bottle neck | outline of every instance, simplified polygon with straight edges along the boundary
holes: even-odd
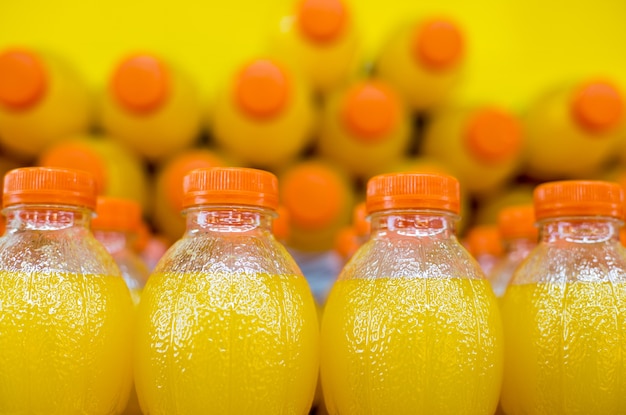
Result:
[[[203,232],[214,232],[243,233],[264,231],[271,232],[272,222],[275,216],[275,212],[269,209],[257,207],[241,206],[203,206],[191,208],[185,211],[186,219],[186,234],[191,235]]]
[[[82,207],[63,205],[17,205],[3,209],[6,216],[6,228],[7,232],[34,230],[41,231],[54,231],[76,229],[80,229],[89,230],[93,212],[89,209]]]
[[[414,209],[410,210],[405,209],[401,210],[387,210],[371,214],[371,232],[372,238],[393,234],[401,236],[425,236],[443,239],[452,238],[455,234],[455,223],[458,219],[457,215],[443,211],[438,211]]]
[[[93,234],[98,241],[103,244],[107,251],[112,254],[126,250],[131,246],[132,240],[132,234],[127,233],[122,231],[102,230],[93,230]]]
[[[619,242],[619,232],[623,222],[615,218],[607,217],[570,217],[566,218],[553,218],[544,220],[539,222],[540,236],[541,243],[556,243],[560,242],[585,243]]]

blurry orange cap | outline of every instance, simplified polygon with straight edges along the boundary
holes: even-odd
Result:
[[[498,216],[498,228],[500,235],[503,239],[508,239],[523,238],[535,240],[538,235],[538,231],[535,225],[535,217],[533,205],[528,204],[526,205],[509,206],[501,210]]]
[[[522,128],[520,122],[513,116],[505,112],[495,108],[483,108],[474,112],[468,120],[465,143],[470,152],[477,158],[486,163],[502,163],[509,162],[511,159],[520,154],[522,147]]]
[[[290,82],[284,69],[280,67],[277,63],[267,59],[258,59],[247,65],[240,71],[237,77],[234,90],[235,100],[241,109],[249,115],[253,117],[262,118],[270,118],[279,114],[284,108],[289,100],[290,90]]]
[[[96,182],[96,190],[97,194],[103,194],[108,184],[108,177],[106,164],[102,157],[92,148],[86,144],[76,141],[67,141],[54,146],[50,148],[41,154],[39,160],[39,165],[45,167],[55,167],[68,169],[85,171],[91,174],[94,178]]]
[[[185,176],[192,171],[198,169],[203,169],[215,167],[226,167],[226,162],[212,151],[201,149],[189,150],[173,158],[165,167],[163,171],[164,183],[166,196],[171,208],[176,211],[180,211],[183,207],[184,192],[183,191],[183,181]]]
[[[183,208],[205,205],[242,205],[263,207],[275,210],[278,208],[278,182],[276,176],[266,171],[246,168],[222,167],[216,167],[207,169],[196,169],[185,176],[183,184],[184,197],[183,202]]]
[[[384,83],[379,81],[371,80],[356,84],[347,91],[343,102],[342,117],[347,129],[359,140],[373,143],[381,141],[396,125],[400,116],[401,106],[400,101],[395,92]]]
[[[322,162],[314,161],[307,161],[299,164],[287,171],[281,178],[281,198],[285,206],[290,212],[292,224],[302,229],[315,229],[322,228],[336,221],[346,204],[347,183],[338,171]]]
[[[498,256],[503,253],[503,249],[498,228],[493,225],[485,225],[472,228],[468,233],[466,240],[469,252],[475,257],[481,255],[488,254]]]
[[[620,185],[616,183],[600,181],[581,181],[574,180],[570,181],[551,182],[540,185],[534,190],[534,198],[535,216],[537,220],[557,217],[576,216],[607,216],[622,219],[624,212],[624,200],[623,191]]]
[[[142,220],[141,220],[137,229],[136,237],[134,241],[133,247],[136,252],[142,252],[147,246],[152,236],[148,225]]]
[[[609,130],[619,124],[623,116],[623,109],[624,105],[623,98],[619,90],[615,86],[610,83],[602,81],[593,81],[584,83],[578,86],[573,95],[571,111],[575,118],[580,124],[584,128],[594,132],[600,132]]]
[[[137,233],[142,223],[141,212],[141,208],[138,202],[127,199],[107,197],[97,197],[96,215],[92,222],[92,229],[97,230],[104,230]]]
[[[12,170],[5,175],[4,184],[3,203],[4,207],[21,204],[47,204],[80,206],[95,210],[97,196],[95,188],[95,181],[92,175],[83,171],[41,167],[29,167]]]
[[[288,211],[284,205],[280,205],[277,210],[277,216],[273,222],[273,233],[276,238],[280,241],[285,241],[289,239],[290,233],[290,216]]]
[[[464,44],[462,32],[455,22],[443,18],[439,19],[430,19],[420,24],[416,29],[413,40],[413,51],[415,58],[429,68],[436,70],[444,70],[456,66],[460,61],[463,55]]]
[[[34,53],[30,51],[19,49],[10,49],[0,53],[0,103],[8,108],[17,110],[27,108],[37,103],[43,96],[47,88],[47,80],[46,71],[43,64],[38,56]]]
[[[353,226],[355,231],[358,236],[366,236],[370,234],[371,225],[367,217],[368,216],[366,204],[367,203],[363,202],[358,204],[355,208],[353,212]]]
[[[392,173],[377,176],[369,180],[367,187],[367,198],[366,202],[368,213],[389,209],[418,209],[443,210],[458,214],[460,209],[459,183],[457,179],[448,175],[420,173]]]
[[[358,249],[360,247],[357,233],[353,227],[345,227],[340,229],[337,233],[335,237],[334,246],[335,251],[345,260],[349,259]]]
[[[345,5],[341,0],[302,0],[299,4],[297,15],[297,21],[302,34],[313,41],[320,43],[324,43],[332,41],[341,35],[346,23],[347,17],[347,13]]]
[[[166,101],[170,91],[170,78],[168,70],[165,64],[155,56],[144,54],[138,54],[123,60],[116,69],[111,80],[110,87],[114,97],[118,100],[119,104],[131,111],[143,113],[156,110]]]

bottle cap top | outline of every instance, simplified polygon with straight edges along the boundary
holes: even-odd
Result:
[[[96,215],[92,222],[92,229],[96,230],[109,231],[129,232],[138,233],[142,222],[140,205],[135,201],[127,199],[104,197],[100,196],[97,200]]]
[[[131,111],[143,113],[154,111],[161,107],[168,97],[170,90],[170,75],[166,66],[160,59],[151,55],[141,54],[129,57],[120,63],[116,69],[111,80],[110,87],[113,95],[121,106]]]
[[[47,87],[47,80],[46,71],[43,64],[38,56],[34,53],[26,50],[18,49],[11,49],[0,53],[0,104],[10,109],[23,109],[34,105],[42,98],[46,91]]]
[[[519,121],[511,115],[494,108],[483,108],[473,113],[468,122],[465,143],[472,154],[478,159],[487,163],[504,163],[509,161],[521,152],[522,146],[522,128]]]
[[[463,53],[464,45],[462,32],[456,23],[446,19],[431,19],[419,25],[415,32],[413,40],[413,48],[415,59],[431,69],[438,70],[443,70],[451,68],[460,63]]]
[[[533,205],[529,204],[525,205],[510,206],[501,210],[498,216],[498,229],[502,239],[510,239],[523,238],[536,240],[538,235],[538,230],[535,224],[535,217]]]
[[[265,59],[259,59],[245,66],[240,72],[237,77],[234,91],[235,95],[235,100],[241,109],[250,116],[260,118],[270,118],[276,116],[284,109],[288,102],[290,93],[290,83],[287,73],[275,62]]]
[[[347,11],[344,3],[340,0],[304,0],[299,3],[297,14],[297,20],[301,33],[306,37],[315,42],[322,43],[330,42],[338,38],[344,29],[347,18]]]
[[[574,93],[571,110],[575,118],[582,127],[593,132],[600,132],[609,130],[619,124],[623,116],[624,103],[623,98],[619,90],[610,83],[601,81],[583,83],[577,88]]]
[[[623,191],[620,185],[616,183],[600,181],[584,181],[573,180],[569,181],[550,182],[540,185],[534,190],[534,198],[535,216],[537,220],[559,217],[576,216],[607,216],[622,219],[624,212],[624,200]]]

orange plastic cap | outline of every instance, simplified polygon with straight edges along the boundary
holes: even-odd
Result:
[[[468,121],[465,139],[465,143],[467,148],[476,158],[485,163],[491,163],[495,164],[508,162],[515,157],[520,154],[522,147],[522,128],[520,122],[513,116],[501,110],[494,108],[485,108],[475,111]]]
[[[455,66],[460,62],[463,55],[464,45],[463,36],[461,31],[457,24],[447,19],[433,19],[420,24],[416,29],[413,40],[413,50],[414,56],[417,61],[430,68],[436,70],[442,70],[449,69]]]
[[[443,210],[458,214],[460,210],[460,192],[458,180],[451,176],[437,174],[415,173],[393,173],[376,176],[368,181],[366,205],[369,213],[390,209],[412,209]]]
[[[474,257],[482,255],[491,255],[498,256],[503,253],[503,249],[498,228],[493,225],[485,225],[473,228],[468,232],[467,239],[467,247],[469,251]]]
[[[528,204],[507,207],[501,210],[498,216],[498,228],[500,235],[503,239],[512,239],[523,238],[536,240],[538,236],[538,231],[535,225],[534,205]]]
[[[335,222],[345,207],[346,201],[347,184],[341,174],[332,167],[321,162],[311,161],[299,164],[288,171],[281,179],[281,197],[285,207],[289,210],[293,225],[303,229],[319,229],[330,225]]]
[[[359,237],[368,236],[370,233],[371,228],[370,223],[368,219],[367,207],[365,202],[358,204],[355,208],[353,212],[353,226],[356,233]]]
[[[360,247],[357,233],[353,227],[345,227],[340,229],[337,233],[335,237],[334,246],[335,251],[345,260],[348,260],[358,249]]]
[[[47,87],[47,82],[46,71],[42,62],[36,54],[25,50],[17,49],[11,49],[0,54],[0,103],[10,109],[24,109],[35,105],[45,94]]]
[[[286,72],[275,62],[265,59],[261,59],[253,62],[243,68],[237,77],[234,90],[235,96],[235,100],[241,109],[250,116],[260,118],[270,118],[279,114],[286,106],[289,98],[290,90],[290,83]]]
[[[384,83],[377,81],[367,81],[358,84],[349,89],[343,102],[342,117],[346,127],[357,139],[366,142],[378,142],[384,139],[386,134],[390,133],[397,124],[399,120],[401,109],[401,104],[395,92]]]
[[[121,106],[131,111],[142,113],[150,112],[158,109],[166,100],[170,91],[170,77],[167,68],[163,62],[154,56],[142,54],[129,57],[122,62],[117,68],[114,73],[110,84],[113,95]]]
[[[110,231],[129,232],[138,233],[142,222],[141,213],[141,208],[139,204],[133,200],[107,197],[97,197],[96,216],[92,221],[92,229],[97,230]]]
[[[137,253],[141,253],[147,246],[149,242],[152,237],[151,232],[147,224],[142,220],[137,228],[136,233],[136,237],[134,241],[133,248]]]
[[[95,188],[95,181],[92,175],[84,171],[39,167],[29,167],[12,170],[5,175],[4,184],[3,203],[5,207],[22,204],[41,204],[68,205],[84,207],[95,210],[97,196]]]
[[[604,216],[622,219],[624,211],[624,200],[623,191],[620,185],[616,183],[600,181],[582,181],[572,180],[546,183],[537,187],[534,192],[535,216],[537,220],[559,217],[576,216]]]
[[[183,193],[183,182],[186,175],[192,171],[198,169],[204,169],[216,167],[225,167],[227,163],[220,157],[216,154],[208,150],[190,150],[177,156],[168,163],[163,172],[165,191],[166,196],[171,208],[177,212],[183,208],[184,191]]]
[[[618,125],[622,121],[624,104],[622,95],[615,86],[607,82],[599,81],[583,83],[575,90],[572,101],[572,112],[574,117],[581,126],[586,129],[593,132],[601,132],[609,130]]]
[[[91,174],[94,178],[96,182],[96,190],[97,194],[103,194],[107,188],[108,182],[108,177],[106,164],[103,158],[89,146],[80,142],[72,142],[70,141],[53,146],[42,154],[39,159],[39,165],[45,167],[53,167],[85,171]]]
[[[280,205],[277,210],[277,216],[273,222],[273,233],[276,238],[281,241],[287,241],[290,235],[290,217],[289,212],[285,206]]]
[[[322,43],[330,42],[338,38],[342,33],[345,27],[347,18],[347,11],[344,3],[340,0],[302,0],[299,4],[297,15],[297,20],[301,33],[306,37],[315,42]]]
[[[276,176],[266,171],[246,168],[215,167],[208,169],[197,169],[185,176],[183,184],[184,197],[183,202],[183,208],[206,205],[242,205],[268,208],[274,210],[278,209],[278,182]]]

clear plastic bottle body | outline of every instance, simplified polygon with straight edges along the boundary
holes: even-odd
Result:
[[[187,229],[183,238],[173,245],[158,264],[143,293],[140,306],[137,339],[136,383],[142,407],[145,413],[162,414],[306,414],[312,402],[318,367],[318,325],[314,302],[305,279],[285,249],[271,234],[272,210],[238,206],[206,207],[190,208],[186,213]]]
[[[454,215],[438,211],[414,210],[390,210],[374,214],[372,218],[372,235],[347,264],[334,287],[327,302],[322,328],[322,381],[327,405],[331,413],[342,414],[368,413],[493,414],[497,405],[502,366],[502,337],[499,312],[491,289],[474,261],[454,236]]]
[[[0,240],[0,303],[0,346],[3,351],[0,363],[0,413],[33,413],[46,414],[73,413],[105,414],[120,413],[127,403],[131,380],[131,326],[132,304],[126,287],[112,258],[88,230],[92,211],[71,206],[17,205],[5,209],[8,230]]]
[[[504,242],[505,254],[493,267],[491,272],[487,274],[492,286],[493,291],[498,298],[503,296],[512,278],[514,273],[519,266],[537,244],[533,240],[526,238],[516,238]]]
[[[506,340],[511,346],[506,350],[502,405],[506,414],[620,414],[626,412],[626,385],[624,381],[626,344],[626,253],[619,243],[619,229],[622,224],[618,219],[595,217],[562,217],[540,222],[540,243],[518,269],[502,301],[502,309]]]

